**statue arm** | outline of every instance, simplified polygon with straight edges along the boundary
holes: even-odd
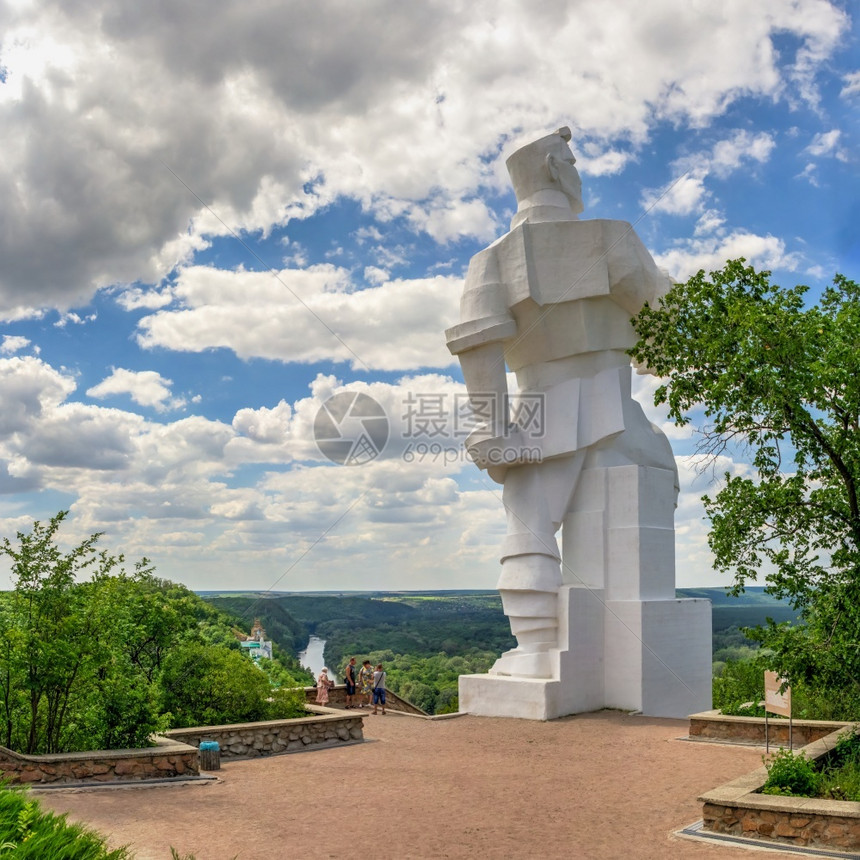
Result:
[[[505,411],[507,388],[504,342],[516,334],[516,323],[508,308],[506,291],[499,279],[494,249],[490,247],[474,257],[470,265],[461,302],[461,323],[446,331],[448,349],[459,359],[473,410],[476,415],[487,417],[486,427],[482,428],[484,437],[500,437],[506,434],[508,417]]]

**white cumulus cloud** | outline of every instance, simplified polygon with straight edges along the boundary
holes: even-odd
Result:
[[[443,330],[457,321],[461,279],[445,276],[408,280],[397,279],[356,291],[347,270],[328,264],[303,269],[285,269],[275,273],[220,270],[202,266],[182,269],[173,290],[182,307],[162,310],[141,319],[138,340],[145,348],[162,347],[183,351],[200,351],[214,347],[227,347],[243,358],[258,357],[304,363],[328,360],[347,362],[354,368],[397,370],[450,366],[454,361],[445,347]]]
[[[155,371],[133,371],[122,368],[113,368],[109,376],[96,385],[88,389],[86,394],[91,397],[102,399],[115,395],[128,394],[134,402],[142,406],[154,408],[158,412],[181,407],[187,401],[172,396],[171,391],[172,381],[163,377]]]
[[[204,5],[147,5],[124,0],[98,0],[85,4],[17,4],[7,7],[0,50],[6,77],[0,89],[0,197],[0,311],[6,318],[80,306],[101,286],[157,283],[216,236],[268,230],[311,215],[344,195],[381,219],[399,216],[441,241],[490,236],[495,219],[482,200],[507,186],[501,161],[515,146],[538,131],[572,121],[578,143],[597,143],[607,155],[593,158],[594,175],[614,172],[644,144],[658,121],[702,128],[742,96],[817,103],[815,77],[848,28],[848,16],[837,4],[818,0],[766,0],[705,5],[676,0],[619,0],[609,5],[512,3],[373,0],[359,5],[327,0],[313,4],[213,1]],[[793,47],[776,52],[774,41],[787,36]]]

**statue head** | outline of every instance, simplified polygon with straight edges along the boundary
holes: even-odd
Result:
[[[574,165],[576,160],[568,144],[572,134],[568,127],[564,127],[521,148],[507,158],[506,165],[512,180],[520,211],[537,206],[544,206],[564,208],[564,202],[557,192],[564,195],[570,210],[567,217],[578,215],[584,208],[581,191],[581,179]]]

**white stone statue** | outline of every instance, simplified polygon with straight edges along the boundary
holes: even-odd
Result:
[[[509,232],[471,260],[461,304],[461,323],[446,332],[449,349],[460,361],[474,414],[485,419],[465,442],[476,464],[502,485],[507,527],[498,588],[518,646],[500,657],[488,675],[461,678],[461,711],[465,700],[473,712],[545,717],[606,706],[642,708],[642,697],[612,694],[615,670],[643,685],[643,672],[630,664],[652,656],[693,695],[678,699],[709,706],[710,694],[699,677],[704,661],[710,684],[710,607],[707,601],[675,601],[673,513],[678,491],[677,471],[669,442],[632,397],[629,349],[637,338],[629,320],[648,302],[653,304],[671,285],[627,222],[608,220],[582,220],[581,182],[569,144],[571,130],[565,127],[516,151],[506,162],[519,204]],[[684,665],[678,674],[646,639],[644,603],[688,604],[669,625],[685,637],[691,624],[701,626],[707,609],[706,638],[698,631],[692,692]],[[527,693],[543,702],[544,710],[497,703],[516,695],[509,684],[494,688],[504,679],[542,680],[540,695],[532,684]],[[613,659],[612,630],[622,641],[633,637],[635,655]],[[516,375],[517,391],[508,393],[507,367]],[[562,527],[563,553],[555,536]]]

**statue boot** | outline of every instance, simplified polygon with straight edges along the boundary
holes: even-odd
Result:
[[[490,674],[537,678],[552,678],[554,670],[550,652],[558,647],[558,590],[561,583],[560,565],[557,559],[541,554],[530,554],[504,558],[499,585],[504,610],[510,621],[512,633],[517,639],[517,647],[502,654],[490,670]]]

